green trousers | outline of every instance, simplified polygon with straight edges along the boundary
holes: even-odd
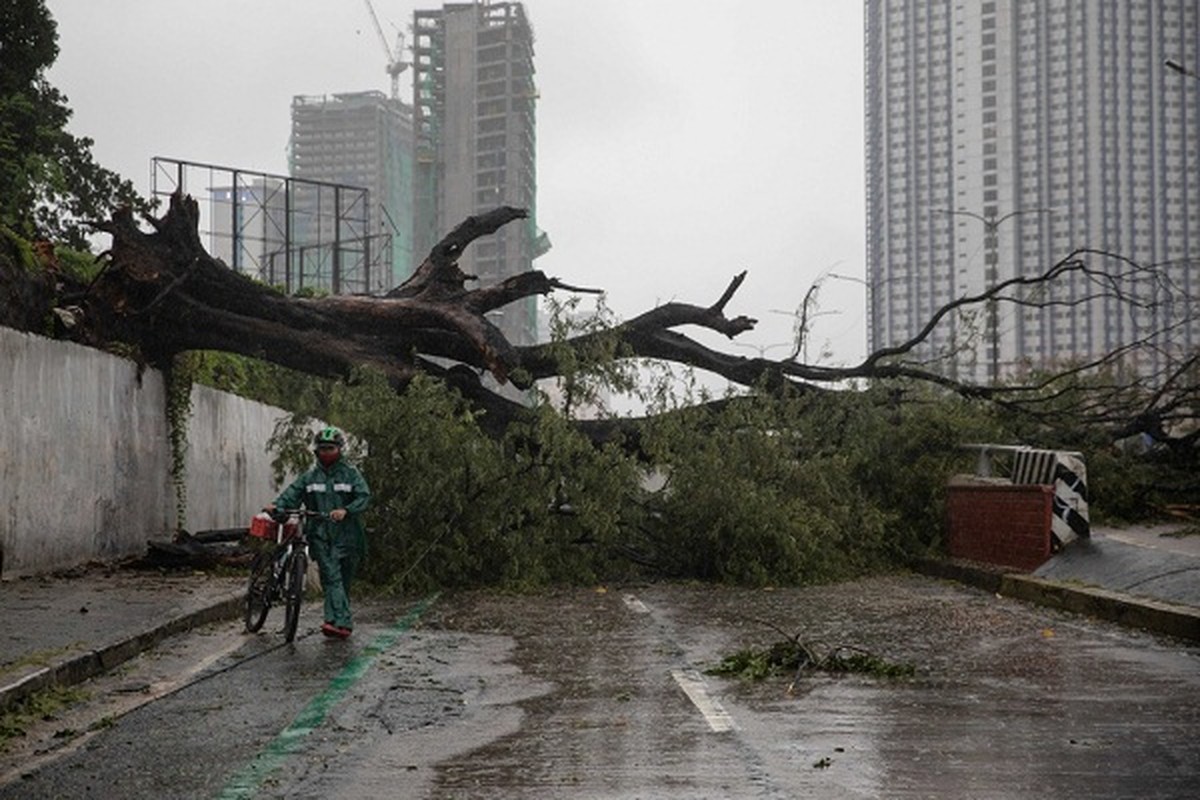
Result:
[[[318,565],[324,600],[324,620],[342,628],[353,629],[353,624],[349,600],[350,587],[360,561],[360,551],[345,537],[329,537],[323,532],[309,537],[309,548]]]

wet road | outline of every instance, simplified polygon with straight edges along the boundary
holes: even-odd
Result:
[[[1200,780],[1200,649],[918,577],[898,576],[799,590],[754,591],[695,586],[661,586],[565,591],[531,597],[478,592],[365,609],[350,644],[310,637],[280,648],[277,634],[246,637],[228,624],[173,641],[129,669],[92,685],[92,700],[49,724],[0,762],[0,797],[405,797],[504,798],[766,797],[1195,798]],[[917,677],[896,680],[818,675],[776,678],[753,684],[702,674],[723,656],[748,645],[763,646],[783,638],[780,629],[821,645],[850,644],[917,667]]]

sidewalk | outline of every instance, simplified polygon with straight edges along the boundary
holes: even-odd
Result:
[[[72,685],[119,665],[171,635],[211,622],[240,616],[246,579],[187,572],[169,574],[110,566],[89,566],[58,574],[0,582],[0,618],[5,619],[5,631],[0,634],[0,712],[32,693],[52,685]]]
[[[1000,568],[953,560],[928,561],[920,566],[923,573],[961,581],[1003,595],[1159,633],[1200,641],[1200,535],[1174,536],[1187,525],[1167,525],[1093,528],[1091,537],[1074,541],[1031,574],[1012,573]]]
[[[117,567],[91,566],[66,573],[0,582],[0,615],[7,623],[0,637],[0,712],[32,693],[52,685],[72,685],[121,664],[171,635],[211,622],[236,619],[242,612],[244,577],[219,577],[191,572],[165,574]],[[1174,538],[1162,535],[1183,526],[1094,529],[1092,539],[1075,542],[1031,575],[1015,574],[975,564],[947,560],[927,561],[920,570],[926,574],[958,580],[1003,595],[1200,642],[1200,536]]]
[[[1171,536],[1184,526],[1138,526],[1120,529],[1100,528],[1091,539],[1075,542],[1036,571],[1034,576],[1056,580],[1075,580],[1138,596],[1200,608],[1200,535]]]

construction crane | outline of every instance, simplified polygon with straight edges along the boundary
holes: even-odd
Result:
[[[397,39],[394,53],[388,43],[387,38],[370,0],[364,0],[374,26],[387,57],[386,71],[391,80],[391,99],[397,99],[399,91],[399,77],[407,68],[409,64],[403,60],[404,44],[404,38],[403,33],[397,31]]]

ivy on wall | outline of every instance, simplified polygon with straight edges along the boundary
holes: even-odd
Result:
[[[165,382],[166,415],[168,424],[171,456],[171,477],[175,496],[177,529],[182,529],[187,517],[187,479],[186,460],[188,445],[188,431],[192,408],[192,387],[196,370],[195,355],[191,353],[182,353],[175,356],[164,374]]]

